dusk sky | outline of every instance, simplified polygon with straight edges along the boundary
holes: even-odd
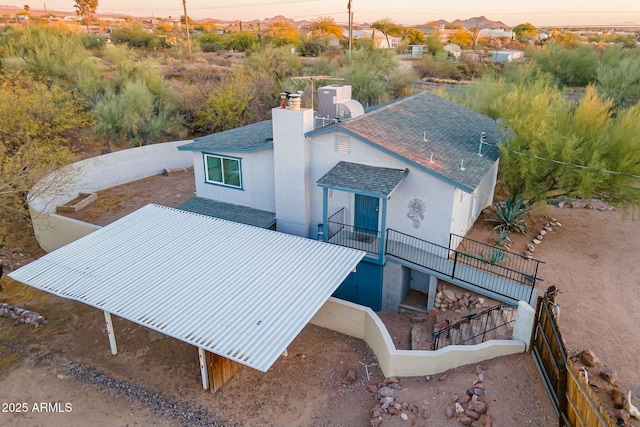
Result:
[[[351,0],[355,23],[370,22],[387,17],[406,25],[423,23],[444,18],[449,21],[484,15],[489,19],[513,26],[526,21],[538,26],[640,24],[640,2],[628,0],[528,0],[492,0],[483,2],[476,0],[461,0],[430,2],[423,0]],[[229,20],[245,20],[262,19],[280,15],[297,20],[306,19],[310,20],[325,16],[333,17],[338,23],[347,23],[347,0],[187,0],[188,15],[194,18],[211,18]],[[100,0],[98,12],[116,12],[137,16],[176,17],[183,14],[182,0]],[[45,2],[49,10],[73,11],[73,0],[47,0],[40,4],[24,0],[16,1],[0,0],[0,4],[6,4],[21,7],[28,3],[32,9],[42,9]]]

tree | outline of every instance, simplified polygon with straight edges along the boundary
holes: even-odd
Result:
[[[89,118],[72,94],[53,84],[32,79],[29,75],[23,72],[9,72],[0,75],[0,103],[3,107],[0,112],[0,249],[16,223],[29,218],[28,202],[30,198],[37,196],[39,190],[31,188],[41,179],[61,166],[67,164],[73,156],[69,146],[76,131],[89,125]],[[48,191],[62,191],[66,179],[71,177],[58,174],[48,180]]]
[[[560,197],[575,197],[588,198],[595,195],[611,202],[640,208],[640,194],[639,179],[630,175],[640,175],[640,140],[632,135],[640,133],[640,106],[619,110],[614,114],[612,101],[600,97],[593,86],[589,86],[585,94],[576,105],[554,86],[548,75],[536,74],[535,68],[530,68],[528,72],[519,72],[508,78],[483,77],[482,81],[473,84],[469,91],[459,92],[456,99],[475,110],[492,118],[502,118],[505,128],[505,135],[500,143],[501,153],[499,181],[512,196],[528,200],[532,203]],[[619,172],[614,174],[607,171]]]
[[[534,56],[535,60],[542,70],[552,75],[558,83],[563,86],[576,87],[585,87],[590,83],[595,82],[596,78],[599,61],[598,54],[593,48],[587,45],[582,45],[575,49],[570,49],[556,45],[549,45],[547,48],[538,52]]]
[[[451,37],[451,42],[459,45],[462,47],[471,47],[473,44],[473,36],[468,30],[464,29],[458,29]]]
[[[529,23],[522,23],[513,28],[512,30],[518,40],[523,41],[529,40],[533,39],[536,35],[537,31],[536,27]]]
[[[371,28],[381,31],[385,36],[387,43],[387,47],[391,49],[391,45],[389,40],[389,36],[401,36],[404,30],[404,27],[396,22],[389,18],[385,18],[374,22],[371,26]]]
[[[334,18],[328,17],[322,17],[313,21],[310,28],[312,32],[319,34],[326,35],[333,35],[340,39],[343,37],[344,30],[343,27],[335,22]]]
[[[402,36],[404,41],[405,41],[409,44],[416,45],[422,45],[426,44],[426,38],[424,33],[414,28],[408,28],[404,31]]]
[[[266,33],[266,38],[272,45],[276,46],[297,45],[300,40],[299,30],[294,26],[292,22],[286,21],[281,22],[274,22],[269,28]]]
[[[425,39],[425,43],[428,49],[428,51],[431,55],[435,55],[438,53],[443,51],[444,45],[440,41],[437,33],[430,33]]]
[[[597,69],[597,89],[600,94],[614,101],[616,107],[630,107],[640,102],[640,52],[636,49],[607,48],[603,54],[601,62]]]
[[[98,0],[74,0],[74,7],[78,16],[81,16],[87,28],[87,31],[89,31],[89,24],[93,19],[95,15],[98,4]]]

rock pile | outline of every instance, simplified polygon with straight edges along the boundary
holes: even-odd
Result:
[[[528,259],[532,259],[538,245],[540,245],[544,239],[547,233],[553,231],[557,227],[561,227],[561,224],[553,218],[551,218],[545,224],[538,232],[537,236],[532,239],[532,243],[527,243],[527,250],[524,251],[524,256]]]
[[[483,367],[479,365],[476,368],[477,380],[475,380],[470,388],[460,395],[456,394],[453,396],[451,404],[445,408],[447,418],[456,418],[458,422],[466,426],[479,427],[492,427],[492,422],[491,417],[487,412],[488,409],[484,397],[487,393],[483,382],[486,376]]]
[[[45,325],[46,321],[44,317],[38,313],[27,309],[13,306],[6,303],[0,303],[0,317],[10,318],[8,319],[14,320],[14,325],[23,324],[31,324],[37,327],[41,325]]]
[[[476,294],[466,291],[458,290],[454,291],[453,289],[449,288],[447,284],[440,282],[437,287],[437,291],[434,302],[434,308],[444,312],[451,309],[457,312],[466,311],[467,309],[480,308],[486,308],[490,305],[486,298],[478,296]]]
[[[382,422],[384,413],[393,416],[398,416],[406,422],[409,418],[409,412],[416,416],[421,415],[425,420],[428,416],[426,404],[422,406],[422,411],[415,405],[404,402],[398,402],[395,397],[396,391],[401,389],[398,378],[386,378],[382,384],[378,385],[369,385],[368,390],[373,393],[378,402],[371,411],[370,425],[373,427],[379,426]]]

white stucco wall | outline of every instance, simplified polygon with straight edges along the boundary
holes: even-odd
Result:
[[[29,194],[29,207],[36,239],[43,250],[50,252],[100,228],[101,227],[56,214],[56,207],[76,198],[79,193],[92,193],[119,185],[162,173],[166,169],[183,168],[193,166],[191,153],[178,151],[176,147],[191,142],[183,140],[149,145],[115,152],[83,160],[64,167],[50,174],[33,187]]]
[[[413,167],[409,167],[409,173],[402,183],[392,194],[387,204],[387,228],[391,228],[444,246],[448,246],[452,212],[454,205],[454,187],[433,176]],[[313,181],[311,203],[311,216],[313,224],[322,223],[322,190],[314,183],[340,161],[359,163],[373,166],[402,169],[407,168],[407,164],[400,160],[354,138],[350,138],[351,142],[351,152],[347,154],[334,152],[334,137],[336,132],[309,137],[306,142],[310,144],[313,163],[310,168],[310,177]],[[352,194],[333,190],[330,195],[328,203],[329,216],[344,206],[347,210],[346,222],[351,224],[353,220],[353,208],[354,198]],[[426,204],[425,217],[416,230],[412,220],[407,217],[409,202],[415,198],[422,200]],[[463,216],[465,223],[468,219],[469,207],[468,204]]]
[[[212,152],[207,154],[215,154],[241,159],[243,189],[222,186],[205,182],[205,174],[204,157],[202,152],[193,152],[194,173],[197,196],[210,199],[259,209],[275,213],[274,157],[272,148],[253,152],[230,152],[218,153]]]

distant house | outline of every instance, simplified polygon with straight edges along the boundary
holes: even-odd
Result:
[[[524,58],[524,51],[514,50],[502,50],[498,51],[492,52],[492,60],[494,61],[503,63],[508,62],[523,60]]]
[[[287,108],[273,108],[271,120],[199,138],[177,149],[193,152],[197,204],[214,216],[219,203],[228,204],[223,215],[240,218],[271,214],[277,231],[364,250],[368,253],[358,267],[336,291],[335,296],[379,310],[398,310],[399,304],[411,288],[427,293],[432,307],[437,278],[447,278],[452,284],[464,282],[412,258],[422,247],[441,248],[446,265],[450,247],[467,233],[484,207],[491,205],[497,176],[499,152],[496,143],[503,135],[493,120],[428,92],[397,100],[363,114],[362,106],[351,98],[351,86],[332,85],[318,89],[318,112],[300,107],[297,99]],[[526,296],[505,298],[509,302],[530,297]],[[408,251],[403,255],[393,251],[401,247]]]
[[[372,29],[364,29],[360,30],[353,30],[353,40],[364,39],[369,39],[373,40],[374,47],[382,49],[395,49],[401,42],[401,37],[391,36],[386,36],[383,32]],[[348,38],[349,34],[348,30],[344,30],[344,36]]]
[[[448,53],[456,59],[460,59],[462,52],[462,50],[460,46],[456,44],[450,43],[443,47],[443,50]]]

